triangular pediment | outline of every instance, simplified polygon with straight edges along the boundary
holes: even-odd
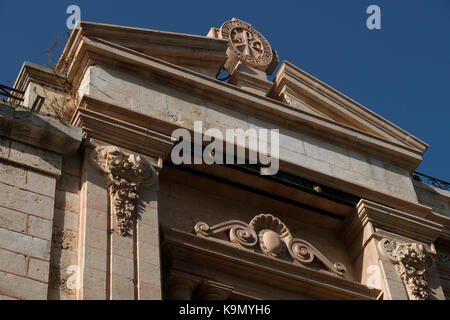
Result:
[[[227,40],[220,39],[209,37],[146,29],[104,24],[88,22],[80,22],[77,26],[70,38],[69,43],[74,42],[83,37],[93,39],[100,39],[162,60],[168,62],[211,76],[215,78],[221,71],[224,64],[227,59],[226,51],[227,47]]]
[[[160,84],[169,86],[188,93],[206,98],[227,108],[257,117],[269,123],[282,123],[293,129],[309,135],[327,139],[331,137],[335,143],[384,159],[410,171],[414,170],[419,164],[428,145],[354,101],[335,90],[288,62],[282,64],[267,95],[253,92],[247,88],[216,79],[216,75],[221,69],[226,58],[227,43],[219,39],[124,27],[82,22],[72,34],[56,69],[67,74],[67,80],[76,88],[80,86],[83,73],[89,66],[97,64],[108,65],[148,78],[149,76]],[[210,55],[203,54],[202,48],[216,52]]]
[[[423,154],[429,146],[425,143],[351,99],[290,63],[285,61],[280,68],[274,80],[274,86],[270,95],[271,97],[281,101],[296,109],[321,117],[386,140],[396,144],[400,144],[418,151]]]

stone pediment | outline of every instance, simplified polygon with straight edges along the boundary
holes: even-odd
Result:
[[[174,64],[186,67],[192,70],[215,77],[222,69],[222,67],[227,59],[226,51],[227,47],[227,40],[179,33],[159,31],[147,29],[86,22],[80,22],[70,38],[67,48],[79,41],[84,37],[92,39],[100,39]],[[63,67],[64,58],[71,54],[68,52],[64,52],[62,57],[58,64],[57,68],[59,69]]]
[[[285,60],[278,71],[274,80],[274,85],[269,96],[275,99],[280,100],[294,108],[357,130],[379,138],[417,150],[419,154],[423,154],[428,147],[428,145],[400,128],[319,80],[292,64]]]
[[[100,24],[95,23],[81,22],[72,34],[58,64],[56,69],[67,74],[68,81],[77,89],[80,84],[81,78],[89,66],[98,64],[115,67],[156,80],[160,84],[170,86],[194,95],[201,96],[234,110],[270,123],[288,127],[306,134],[332,140],[347,147],[364,152],[392,163],[412,172],[420,163],[428,145],[289,63],[284,61],[275,78],[272,88],[266,97],[232,84],[217,80],[216,76],[227,60],[227,41],[223,39]]]

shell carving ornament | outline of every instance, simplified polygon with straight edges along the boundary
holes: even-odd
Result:
[[[251,67],[258,68],[262,68],[269,65],[273,58],[272,50],[268,42],[262,34],[261,34],[249,24],[243,21],[234,18],[230,21],[228,21],[223,24],[220,29],[220,37],[224,39],[228,39],[228,53],[235,57],[243,63]]]
[[[397,272],[405,285],[408,295],[413,300],[425,300],[429,299],[427,275],[429,267],[433,264],[433,260],[431,256],[427,251],[424,245],[416,243],[402,243],[386,239],[382,239],[379,244],[380,249],[387,258],[390,261],[394,264]]]
[[[137,217],[137,205],[139,197],[139,187],[142,185],[150,186],[157,180],[157,173],[151,164],[138,155],[124,153],[119,148],[112,146],[105,147],[96,147],[92,154],[93,158],[93,163],[106,175],[111,203],[111,210],[116,219],[116,226],[115,230],[119,235],[126,236],[130,235],[133,224]]]
[[[210,227],[206,222],[198,222],[194,227],[194,232],[201,236],[223,238],[222,235],[228,233],[228,237],[229,241],[251,250],[270,256],[306,266],[319,265],[323,266],[328,272],[341,276],[347,271],[343,264],[338,262],[333,264],[312,245],[306,241],[297,238],[293,238],[287,226],[279,219],[269,214],[259,214],[252,219],[248,224],[242,221],[236,220],[227,221]]]

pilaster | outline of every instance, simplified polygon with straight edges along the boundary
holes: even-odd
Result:
[[[439,275],[435,265],[436,253],[434,242],[442,232],[443,226],[428,219],[423,219],[395,209],[362,199],[357,206],[355,214],[348,217],[343,230],[343,237],[347,245],[356,270],[360,272],[360,281],[370,287],[375,287],[383,290],[383,299],[394,300],[445,299],[439,280]]]
[[[80,284],[77,297],[81,299],[161,299],[158,205],[158,178],[157,165],[158,161],[117,147],[91,140],[86,146],[83,167],[83,177],[79,260],[80,264]]]

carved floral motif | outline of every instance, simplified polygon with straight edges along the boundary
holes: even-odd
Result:
[[[396,270],[403,282],[411,300],[424,300],[429,299],[427,275],[428,269],[433,262],[431,255],[430,255],[422,244],[412,243],[400,243],[392,240],[384,239],[378,244],[381,250],[390,261],[395,264]]]
[[[106,147],[96,147],[93,153],[94,160],[94,164],[106,174],[111,202],[111,210],[116,218],[116,232],[120,235],[125,236],[129,235],[134,222],[136,218],[136,209],[139,197],[138,192],[139,186],[143,184],[150,185],[155,182],[157,175],[152,165],[138,155],[124,153],[118,148],[111,145]]]
[[[198,235],[209,237],[215,237],[223,239],[227,232],[228,240],[249,249],[255,250],[259,247],[261,253],[303,265],[321,265],[327,270],[337,275],[342,276],[347,271],[343,264],[338,262],[334,264],[330,261],[318,250],[311,244],[301,239],[293,238],[287,226],[279,219],[269,214],[261,214],[254,217],[249,224],[238,220],[232,220],[215,225],[211,227],[206,222],[198,222],[194,227],[194,232]]]

